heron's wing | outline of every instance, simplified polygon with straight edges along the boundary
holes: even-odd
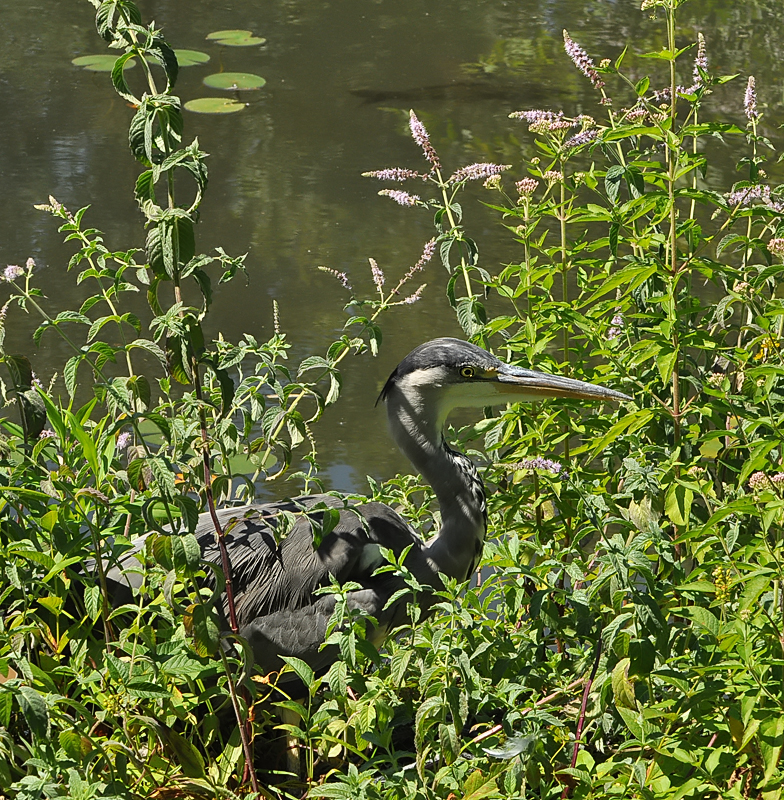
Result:
[[[324,495],[222,510],[218,516],[226,531],[227,548],[230,556],[238,619],[241,623],[254,618],[311,606],[316,602],[315,590],[330,583],[330,574],[340,582],[355,581],[365,586],[383,560],[379,544],[399,554],[410,544],[418,554],[422,547],[421,541],[406,523],[389,507],[377,502],[351,506],[332,496]],[[220,556],[211,520],[202,518],[196,532],[205,559],[220,565]],[[339,510],[339,518],[333,529],[324,535],[318,547],[314,548],[314,531],[323,531],[325,505]]]
[[[349,506],[337,497],[325,495],[218,510],[217,514],[226,536],[226,544],[231,564],[237,618],[241,634],[251,643],[259,667],[266,672],[281,667],[280,655],[295,655],[317,668],[328,665],[337,655],[321,648],[327,625],[335,606],[335,596],[315,594],[318,588],[329,585],[332,575],[340,584],[351,580],[362,587],[349,593],[349,602],[377,619],[379,638],[388,629],[405,621],[405,600],[385,609],[391,595],[406,584],[393,573],[373,574],[384,561],[380,547],[391,549],[398,557],[410,545],[405,565],[422,584],[438,585],[438,573],[424,554],[424,545],[412,529],[389,506],[373,502]],[[132,571],[124,575],[123,568],[138,566],[135,555],[145,546],[143,536],[107,575],[116,599],[140,578]],[[204,559],[220,566],[221,557],[210,515],[202,514],[195,531]],[[314,529],[324,531],[324,506],[339,510],[337,523],[314,548]],[[420,604],[426,609],[428,600],[419,597]],[[228,619],[228,609],[224,600],[224,614]]]

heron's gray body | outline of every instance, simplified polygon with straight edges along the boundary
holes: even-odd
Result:
[[[223,510],[218,514],[223,527],[239,519],[227,535],[227,546],[230,553],[240,634],[248,640],[260,670],[267,672],[282,667],[281,655],[298,656],[318,670],[335,660],[335,652],[321,647],[329,620],[335,608],[335,595],[316,594],[316,590],[330,584],[332,575],[340,584],[352,581],[362,586],[349,594],[349,604],[373,616],[378,622],[377,636],[405,622],[405,600],[384,608],[391,595],[403,586],[402,580],[391,573],[373,574],[383,562],[380,546],[388,548],[398,556],[411,544],[411,551],[406,563],[423,585],[438,585],[438,569],[424,554],[424,543],[397,513],[384,504],[371,502],[346,507],[338,497],[323,495],[299,498],[295,500]],[[340,510],[340,518],[334,529],[314,548],[312,523],[321,526],[323,511],[307,511],[323,504]],[[202,517],[197,534],[205,558],[219,564],[220,558],[211,519]],[[282,510],[298,515],[297,521],[280,543],[276,543],[273,529]]]
[[[259,669],[266,672],[281,668],[281,656],[297,656],[318,670],[336,659],[336,651],[322,648],[329,619],[335,607],[335,595],[316,593],[334,578],[340,583],[353,582],[361,587],[350,592],[349,603],[373,616],[379,625],[370,634],[375,641],[406,620],[405,598],[386,607],[391,596],[406,584],[392,572],[374,574],[383,561],[381,546],[399,555],[410,546],[405,565],[422,585],[439,588],[442,575],[464,581],[479,563],[486,532],[485,492],[475,467],[466,456],[449,448],[442,436],[447,415],[456,406],[480,407],[516,400],[568,397],[617,400],[630,398],[604,387],[509,366],[480,348],[457,339],[438,339],[415,348],[397,367],[382,390],[392,436],[413,465],[433,487],[439,503],[442,525],[436,535],[425,543],[393,509],[376,501],[349,505],[329,494],[220,510],[217,515],[226,535],[230,557],[239,631],[250,643]],[[212,519],[206,514],[201,517],[195,532],[205,560],[221,564]],[[323,504],[341,510],[338,524],[314,547],[312,522],[320,527]],[[115,586],[141,583],[133,572],[123,573],[134,553],[129,553],[107,576]],[[283,511],[299,515],[283,539],[275,534]],[[424,613],[428,613],[433,598],[418,597]]]

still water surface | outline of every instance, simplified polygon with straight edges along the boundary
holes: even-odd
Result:
[[[639,0],[317,0],[232,0],[139,0],[144,20],[154,19],[175,47],[204,50],[212,56],[209,65],[182,69],[176,90],[183,100],[214,94],[200,85],[205,75],[221,70],[258,73],[268,80],[264,90],[243,96],[251,105],[240,114],[217,118],[186,113],[186,141],[195,136],[210,155],[210,183],[198,232],[198,250],[222,246],[232,254],[248,252],[249,285],[240,279],[217,291],[211,325],[232,340],[247,331],[264,340],[272,329],[272,300],[276,298],[295,361],[309,353],[322,353],[343,326],[345,292],[316,266],[346,271],[360,295],[372,293],[367,257],[374,257],[391,278],[406,271],[433,233],[427,213],[400,207],[376,195],[380,186],[359,173],[392,165],[421,168],[421,156],[405,131],[406,110],[413,107],[425,122],[448,170],[482,159],[515,164],[514,179],[521,179],[520,154],[533,155],[523,126],[506,118],[511,111],[534,107],[599,114],[591,88],[563,54],[561,32],[564,27],[597,59],[617,56],[627,43],[638,52],[660,48],[664,25],[639,10]],[[131,191],[139,169],[125,145],[132,111],[113,91],[107,75],[86,72],[70,65],[75,56],[105,52],[93,26],[93,8],[86,0],[31,0],[0,9],[0,188],[4,202],[0,225],[0,265],[36,258],[41,284],[58,309],[78,307],[85,296],[64,269],[69,255],[50,217],[31,208],[51,194],[71,209],[92,204],[88,222],[106,232],[106,245],[118,250],[142,245],[144,233]],[[386,436],[383,412],[373,406],[387,373],[409,349],[430,337],[461,334],[443,295],[445,272],[433,261],[425,278],[430,285],[421,303],[396,310],[382,322],[385,338],[381,356],[344,361],[344,396],[316,428],[328,488],[363,491],[365,474],[384,478],[407,466]],[[746,75],[755,74],[761,103],[767,106],[764,129],[774,140],[783,121],[784,6],[780,0],[694,0],[682,9],[682,44],[704,32],[712,71],[742,75],[711,98],[711,113],[742,122],[742,98]],[[502,262],[519,258],[494,215],[481,206],[482,189],[465,198],[466,225],[482,250],[484,266],[493,273]],[[66,353],[53,335],[36,354],[29,339],[31,327],[17,314],[10,323],[7,350],[31,354],[39,374],[47,378]],[[242,27],[268,39],[264,47],[222,49],[204,41],[210,31]],[[724,145],[708,182],[723,187],[731,183],[735,149]],[[638,77],[657,64],[639,59],[628,63]]]

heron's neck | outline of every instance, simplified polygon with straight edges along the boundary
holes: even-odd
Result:
[[[441,510],[442,526],[437,535],[427,542],[426,554],[440,571],[459,580],[466,579],[479,561],[486,531],[486,512],[484,488],[473,464],[466,456],[449,448],[443,438],[444,420],[437,417],[427,399],[394,392],[386,400],[391,433],[401,450],[433,488]]]

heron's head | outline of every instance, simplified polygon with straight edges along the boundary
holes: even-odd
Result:
[[[548,374],[508,365],[486,351],[470,343],[452,338],[439,338],[418,346],[403,359],[388,379],[379,398],[388,402],[393,399],[415,407],[427,407],[441,423],[452,409],[459,407],[482,407],[516,401],[536,401],[551,398],[571,398],[587,400],[631,400],[629,396],[605,387],[556,375]]]

